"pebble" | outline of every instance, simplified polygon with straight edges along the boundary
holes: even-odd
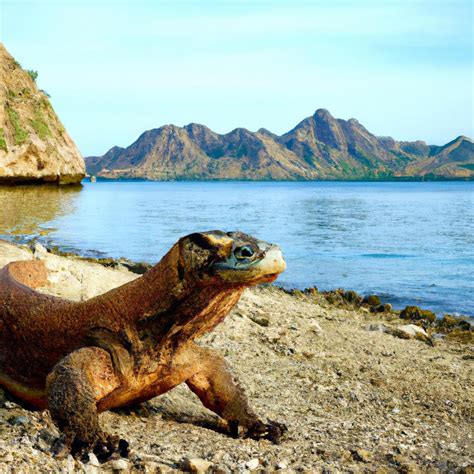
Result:
[[[68,455],[67,459],[66,460],[66,472],[72,474],[75,472],[75,461],[72,455]]]
[[[104,469],[109,468],[115,471],[125,471],[129,469],[129,464],[127,460],[123,459],[115,459],[117,460],[113,460],[106,463],[101,467]]]
[[[213,464],[213,463],[204,459],[198,458],[191,458],[185,457],[180,461],[180,466],[183,470],[187,472],[191,472],[197,474],[203,474],[207,473],[210,468]]]
[[[28,417],[24,416],[16,416],[8,419],[8,423],[13,426],[17,426],[24,425],[28,424],[29,420]]]
[[[269,326],[270,323],[269,318],[266,317],[266,316],[255,314],[250,314],[249,317],[253,322],[263,327],[265,327]]]
[[[260,464],[259,459],[255,458],[250,460],[245,463],[245,467],[250,470],[252,470],[256,469],[259,465]]]
[[[89,460],[87,464],[87,465],[96,467],[100,467],[100,463],[98,459],[94,453],[90,452],[89,454],[88,452]]]
[[[320,325],[317,321],[313,320],[312,319],[309,323],[309,328],[311,332],[318,334],[322,333],[323,331]]]
[[[355,461],[359,461],[367,463],[371,461],[372,459],[372,454],[368,451],[364,449],[360,448],[353,450],[352,451],[352,456]]]

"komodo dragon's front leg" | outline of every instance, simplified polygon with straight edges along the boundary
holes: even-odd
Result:
[[[97,347],[87,347],[75,351],[64,358],[56,365],[48,376],[46,384],[48,408],[54,421],[62,433],[53,450],[57,457],[62,457],[70,453],[78,454],[84,451],[92,450],[101,458],[106,458],[115,451],[125,454],[128,445],[125,441],[103,432],[99,424],[97,405],[97,401],[112,391],[120,385],[120,381],[115,375],[111,358],[108,352]]]
[[[249,437],[253,439],[267,439],[278,445],[281,437],[287,429],[285,425],[274,421],[263,422],[253,411],[250,407],[244,392],[232,375],[229,367],[223,357],[211,350],[203,348],[192,343],[181,353],[181,357],[188,360],[193,366],[196,373],[185,381],[190,388],[200,399],[204,406],[217,414],[227,421],[232,435],[242,437]]]

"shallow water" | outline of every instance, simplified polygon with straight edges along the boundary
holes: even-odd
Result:
[[[89,255],[104,255],[156,262],[181,235],[200,230],[240,230],[281,245],[289,267],[278,281],[282,286],[303,288],[313,286],[323,289],[342,287],[365,293],[377,293],[397,307],[416,303],[439,312],[458,312],[474,316],[474,182],[364,183],[321,182],[315,183],[259,182],[85,182],[82,188],[28,187],[0,188],[0,236],[22,240],[36,237],[44,242]]]

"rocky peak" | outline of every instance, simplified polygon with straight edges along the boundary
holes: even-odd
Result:
[[[334,120],[334,118],[327,109],[322,108],[318,108],[313,115],[314,118],[315,116],[315,119],[331,120]]]

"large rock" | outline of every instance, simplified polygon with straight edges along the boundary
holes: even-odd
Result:
[[[85,175],[85,164],[77,147],[57,117],[45,93],[38,89],[33,79],[7,51],[0,42],[0,183],[35,182],[49,182],[61,184],[79,183]]]

